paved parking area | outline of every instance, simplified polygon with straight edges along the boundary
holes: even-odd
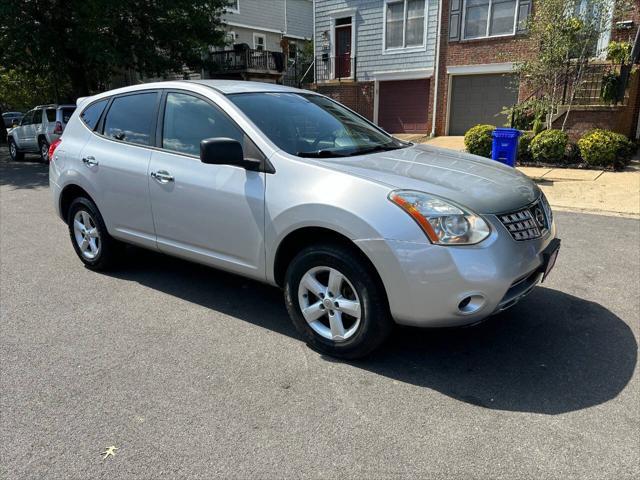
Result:
[[[637,371],[640,306],[640,224],[639,220],[562,212],[556,214],[564,249],[548,282],[511,310],[476,328],[429,331],[399,329],[381,351],[366,361],[340,362],[318,355],[301,343],[288,319],[279,290],[224,273],[132,248],[127,253],[126,267],[109,275],[90,272],[76,259],[65,226],[52,212],[45,165],[29,162],[9,163],[1,150],[0,171],[0,477],[9,479],[224,478],[418,478],[619,479],[640,477],[640,391]],[[110,446],[117,446],[116,456],[103,460],[99,454]]]

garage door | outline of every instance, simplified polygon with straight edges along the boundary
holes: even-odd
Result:
[[[419,79],[418,80],[386,81],[380,82],[379,87],[378,112],[378,124],[389,133],[427,133],[428,108],[429,100],[429,79]]]
[[[518,98],[517,80],[514,75],[506,74],[452,76],[449,128],[449,135],[463,135],[471,127],[477,124],[490,124],[498,126],[503,126],[507,120],[506,115],[499,114],[505,107],[515,104]]]

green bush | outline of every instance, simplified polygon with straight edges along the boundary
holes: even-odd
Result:
[[[545,130],[534,137],[529,148],[532,158],[535,162],[554,163],[558,163],[563,160],[568,140],[567,134],[559,130]]]
[[[623,135],[608,130],[596,129],[585,134],[578,142],[578,146],[582,159],[588,164],[594,166],[611,167],[617,170],[622,168],[628,164],[635,150],[634,144]]]
[[[492,125],[476,125],[467,131],[464,137],[464,142],[466,150],[470,153],[489,158],[491,157],[492,143],[492,133],[496,127]]]
[[[518,162],[527,162],[531,161],[530,146],[531,142],[534,137],[534,132],[528,131],[523,133],[519,139],[518,150]]]

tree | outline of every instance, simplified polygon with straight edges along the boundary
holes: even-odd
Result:
[[[0,2],[0,64],[22,75],[34,75],[48,78],[54,90],[59,92],[60,100],[71,100],[104,88],[114,74],[132,70],[144,76],[161,76],[171,72],[181,72],[185,67],[199,70],[205,66],[209,46],[225,44],[220,17],[229,0],[21,0]]]
[[[551,128],[554,115],[562,104],[566,106],[562,129],[564,128],[579,86],[583,80],[585,70],[592,58],[598,54],[597,49],[598,40],[604,32],[610,29],[615,15],[630,8],[627,0],[538,0],[535,3],[535,10],[528,23],[529,36],[538,49],[535,57],[516,66],[516,71],[524,84],[531,90],[537,92],[539,97],[544,104],[547,128]]]

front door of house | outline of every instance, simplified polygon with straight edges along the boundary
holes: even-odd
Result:
[[[336,41],[335,50],[335,69],[334,74],[335,78],[345,78],[351,76],[351,60],[352,34],[351,17],[336,20],[335,37]]]

